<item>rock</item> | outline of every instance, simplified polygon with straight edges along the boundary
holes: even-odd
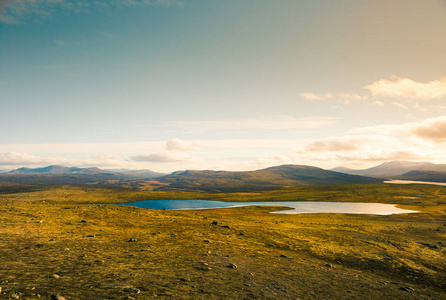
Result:
[[[42,248],[45,246],[42,244],[38,244],[34,246],[37,248]]]
[[[43,223],[45,221],[42,220],[40,220],[36,223]]]
[[[227,265],[228,268],[236,269],[238,267],[236,265],[231,263],[232,264]]]
[[[97,237],[94,235],[87,235],[87,237]]]
[[[225,225],[221,227],[229,229],[231,228],[227,225]]]
[[[328,263],[323,266],[330,268],[333,268],[333,265],[332,265]]]
[[[203,240],[204,243],[211,243],[211,241],[209,240]]]
[[[2,292],[2,287],[0,287],[0,295]]]
[[[195,269],[203,271],[208,271],[212,270],[212,268],[207,266],[199,266],[195,267]]]
[[[239,233],[240,236],[244,236],[245,234],[242,232]]]
[[[214,221],[210,224],[216,226],[218,225],[218,222],[216,221]]]
[[[278,256],[281,258],[287,258],[287,256],[282,254]]]
[[[127,288],[126,291],[130,293],[140,294],[142,292],[138,289],[134,288]]]
[[[82,220],[79,222],[83,223],[87,223],[87,221],[86,220]]]
[[[50,296],[50,300],[66,300],[65,297],[64,297],[59,294],[55,294],[57,295],[52,295]]]
[[[60,278],[60,275],[59,275],[55,273],[55,274],[50,275],[49,277],[52,278],[56,279]]]
[[[127,241],[130,242],[136,242],[139,241],[135,238],[131,238]]]
[[[411,293],[414,292],[414,289],[410,287],[400,287],[399,289],[403,291]]]

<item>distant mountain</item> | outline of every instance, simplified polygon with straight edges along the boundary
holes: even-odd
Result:
[[[121,182],[142,179],[150,179],[166,175],[148,170],[128,170],[121,172],[117,172],[95,168],[68,167],[55,165],[45,167],[39,168],[21,168],[0,174],[0,183],[19,184],[46,185],[82,185],[86,184],[117,185],[121,185]]]
[[[8,174],[14,174],[18,175],[29,174],[51,174],[55,175],[72,174],[114,174],[111,172],[107,171],[97,168],[88,168],[72,167],[68,167],[56,165],[52,165],[47,167],[39,168],[21,168],[5,173]]]
[[[348,174],[357,175],[377,177],[393,177],[401,175],[414,170],[421,171],[429,171],[446,172],[446,164],[435,164],[428,162],[422,162],[400,161],[390,161],[371,168],[361,170],[357,170],[341,167],[335,168],[331,170]]]
[[[109,170],[107,171],[117,172],[124,175],[131,177],[142,179],[158,178],[159,177],[167,175],[164,173],[155,172],[150,170],[145,169],[139,170],[138,170],[118,169],[120,170]]]
[[[419,181],[436,182],[442,182],[442,183],[446,182],[446,172],[426,171],[411,171],[402,175],[398,176],[398,179],[403,180]]]
[[[295,165],[282,165],[261,170],[242,172],[216,171],[204,170],[206,171],[178,171],[171,174],[156,179],[156,182],[161,184],[160,189],[202,190],[203,191],[226,191],[224,192],[276,189],[280,188],[310,185],[345,184],[368,183],[383,182],[383,180],[375,178],[353,175],[321,169],[316,167]]]

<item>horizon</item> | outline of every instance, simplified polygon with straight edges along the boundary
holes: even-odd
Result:
[[[55,165],[49,165],[38,167],[17,167],[13,169],[0,169],[0,174],[4,174],[6,172],[14,171],[24,169],[31,169],[29,170],[38,169],[42,169],[50,167],[76,168],[94,169],[95,168],[105,171],[119,172],[128,171],[149,171],[157,173],[170,174],[177,172],[190,171],[213,171],[217,172],[222,171],[243,172],[256,171],[265,169],[270,168],[286,166],[297,166],[312,167],[319,168],[325,170],[339,172],[343,172],[334,170],[338,168],[344,168],[348,169],[352,171],[360,171],[366,169],[355,169],[347,168],[342,166],[338,166],[333,168],[327,169],[312,165],[308,165],[286,164],[270,166],[264,168],[251,170],[236,170],[214,169],[178,169],[171,172],[159,172],[155,170],[145,169],[137,169],[115,168],[110,168],[88,167],[81,167],[74,165]],[[380,166],[391,163],[409,163],[432,163],[427,161],[408,161],[397,160],[393,161],[388,161],[372,166],[371,168]]]
[[[395,160],[446,164],[446,5],[444,1],[367,0],[349,1],[315,0],[243,1],[157,0],[75,1],[11,0],[0,2],[0,100],[0,170],[13,170],[20,167],[35,168],[55,165],[111,169],[148,170],[165,173],[181,170],[213,170],[248,171],[288,164],[314,166],[324,169],[343,167],[359,170]]]

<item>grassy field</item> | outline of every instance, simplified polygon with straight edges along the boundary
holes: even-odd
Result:
[[[316,186],[250,193],[217,193],[151,192],[73,187],[35,187],[6,186],[0,187],[0,299],[57,299],[58,294],[67,299],[446,299],[446,187],[419,185],[404,186],[381,184]],[[120,203],[150,199],[206,199],[235,201],[294,200],[392,203],[404,208],[419,210],[419,214],[409,214],[385,216],[333,214],[281,215],[268,213],[281,208],[253,207],[192,211],[169,211],[140,209],[128,206],[108,205],[85,205],[85,203]]]

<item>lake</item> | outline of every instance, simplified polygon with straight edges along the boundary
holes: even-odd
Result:
[[[400,180],[392,180],[388,181],[384,181],[384,183],[393,184],[428,184],[433,185],[446,186],[446,183],[438,182],[434,182],[418,181]]]
[[[362,214],[385,215],[407,213],[417,213],[417,211],[401,209],[391,204],[369,203],[334,202],[297,201],[277,201],[255,202],[230,202],[207,200],[183,200],[168,199],[164,200],[150,200],[119,204],[122,205],[135,206],[140,208],[174,210],[195,210],[204,209],[227,208],[250,206],[278,206],[292,209],[288,209],[272,212],[278,214],[297,214],[320,213],[333,213],[356,214]]]

